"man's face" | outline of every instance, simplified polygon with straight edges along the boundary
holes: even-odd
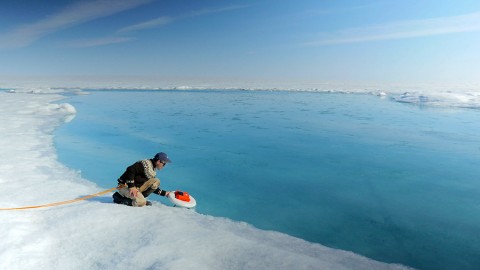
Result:
[[[163,169],[165,167],[166,163],[167,162],[159,160],[157,161],[156,162],[156,169],[159,170]]]

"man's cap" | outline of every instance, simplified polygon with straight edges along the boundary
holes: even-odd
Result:
[[[172,162],[168,157],[166,153],[162,152],[159,153],[158,153],[154,156],[154,160],[158,160],[168,163]]]

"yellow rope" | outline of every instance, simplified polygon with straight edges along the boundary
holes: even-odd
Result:
[[[73,203],[78,201],[85,200],[90,198],[99,196],[110,192],[118,188],[114,187],[103,191],[101,192],[89,195],[79,198],[76,199],[59,202],[33,206],[18,207],[12,208],[0,208],[0,210],[22,210],[38,208],[43,208],[56,206]]]

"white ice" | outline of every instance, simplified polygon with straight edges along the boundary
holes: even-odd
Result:
[[[279,79],[273,80],[262,80],[258,79],[244,80],[232,78],[227,79],[217,78],[204,79],[196,78],[164,78],[143,76],[105,77],[75,77],[51,78],[38,78],[22,77],[0,78],[0,88],[10,88],[12,92],[44,93],[46,88],[50,93],[60,93],[66,89],[77,94],[86,94],[80,89],[117,89],[140,90],[203,90],[207,89],[232,90],[240,89],[244,90],[289,91],[343,93],[353,93],[372,94],[383,98],[387,97],[399,102],[443,107],[480,108],[480,83],[457,83],[453,84],[417,83],[408,84],[404,83],[328,82],[283,81]]]
[[[0,210],[0,269],[184,269],[406,269],[402,266],[378,262],[353,253],[329,248],[276,232],[259,230],[245,223],[200,214],[190,210],[175,208],[158,203],[150,207],[136,208],[118,205],[111,203],[111,193],[101,197],[58,207],[16,211]],[[68,200],[101,191],[100,187],[84,179],[77,173],[58,162],[53,143],[53,130],[75,114],[75,108],[68,104],[55,104],[64,98],[56,93],[45,93],[41,91],[8,93],[0,91],[0,184],[1,188],[0,208],[30,206]]]

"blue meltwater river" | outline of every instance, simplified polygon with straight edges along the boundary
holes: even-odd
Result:
[[[78,110],[76,118],[56,131],[55,141],[60,161],[73,169],[81,171],[83,177],[105,188],[113,187],[127,166],[138,160],[152,157],[156,152],[165,151],[174,162],[158,173],[163,189],[172,190],[178,189],[190,192],[197,200],[197,212],[247,222],[261,229],[279,231],[313,242],[354,252],[381,261],[399,263],[421,269],[480,269],[480,155],[480,111],[473,109],[434,108],[401,103],[371,95],[274,91],[138,91],[94,90],[89,95],[69,96],[66,101]],[[168,204],[167,199],[153,196],[148,198]]]

